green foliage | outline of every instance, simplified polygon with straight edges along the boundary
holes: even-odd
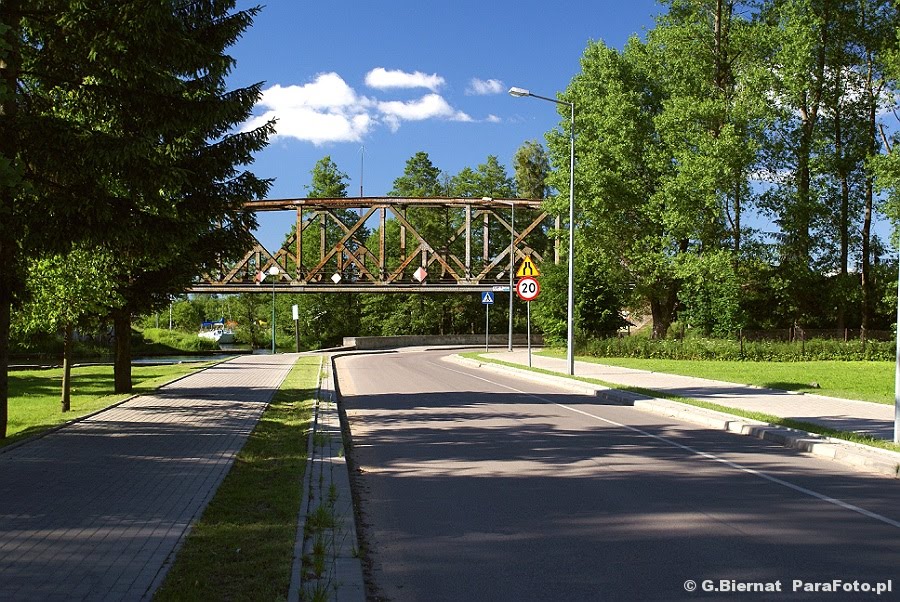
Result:
[[[498,158],[493,155],[489,155],[485,163],[479,164],[476,170],[466,167],[450,179],[447,194],[454,197],[473,198],[489,197],[494,198],[511,198],[513,194],[513,182],[507,174],[505,167],[500,164]]]
[[[576,337],[580,340],[606,336],[616,332],[626,324],[622,314],[624,303],[624,291],[619,275],[596,253],[575,262],[574,317]],[[549,263],[541,267],[541,295],[531,304],[534,323],[544,336],[544,340],[551,344],[564,342],[567,337],[567,316],[568,268],[566,263],[555,264]]]
[[[424,198],[441,196],[444,191],[440,182],[441,171],[434,166],[428,154],[420,150],[407,161],[403,175],[395,179],[389,195],[399,197]]]
[[[123,302],[116,292],[117,284],[110,274],[108,268],[113,259],[108,253],[77,248],[65,255],[53,255],[34,260],[29,267],[27,286],[29,301],[17,315],[16,323],[18,332],[25,334],[37,331],[53,333],[66,327],[92,327],[97,325],[99,317]]]
[[[633,295],[628,304],[652,315],[654,337],[663,337],[676,316],[709,333],[724,334],[747,324],[882,328],[893,312],[882,304],[880,262],[886,252],[872,232],[872,214],[879,209],[872,192],[872,176],[877,174],[891,211],[899,170],[893,155],[879,157],[878,94],[896,91],[900,67],[900,8],[886,0],[868,0],[853,5],[814,0],[757,3],[734,0],[666,0],[667,8],[643,42],[632,38],[620,52],[593,41],[582,55],[581,68],[561,98],[576,103],[576,225],[580,248],[601,251],[623,269]],[[560,107],[560,127],[546,135],[554,168],[548,183],[562,193],[546,202],[551,213],[566,214],[570,124],[566,107]],[[747,227],[746,214],[762,213],[774,223],[775,233],[758,233]]]
[[[196,333],[199,329],[203,318],[200,314],[200,309],[197,304],[188,300],[181,300],[174,303],[172,307],[172,314],[175,327],[183,331]]]
[[[3,62],[1,164],[7,181],[10,169],[22,173],[23,186],[0,188],[0,218],[15,238],[4,232],[1,242],[0,278],[4,291],[19,290],[13,251],[66,254],[74,244],[88,253],[101,249],[116,258],[105,266],[119,296],[108,310],[119,332],[118,384],[123,391],[130,387],[128,352],[129,315],[167,304],[169,295],[182,292],[194,277],[245,251],[255,219],[244,203],[267,193],[269,183],[242,169],[267,142],[272,123],[242,133],[235,127],[249,117],[260,92],[260,84],[229,91],[225,82],[235,62],[225,51],[247,30],[259,8],[235,10],[232,0],[187,3],[90,1],[23,7],[17,1],[0,6],[5,57],[13,60]],[[0,357],[6,357],[7,332],[0,327]],[[5,380],[0,378],[0,432],[2,428]],[[0,315],[5,315],[12,301],[5,293],[0,300]]]
[[[576,181],[576,213],[581,216],[577,227],[584,244],[627,270],[627,280],[633,284],[635,293],[652,306],[655,336],[663,336],[674,316],[678,283],[674,273],[675,257],[690,250],[686,223],[703,223],[702,209],[670,197],[665,185],[675,168],[654,119],[664,111],[665,92],[650,68],[649,47],[633,37],[621,53],[598,42],[589,44],[582,59],[582,72],[573,79],[563,98],[576,104],[578,121]],[[551,186],[564,191],[569,152],[569,139],[560,131],[547,135],[552,163],[560,168],[550,178]],[[551,211],[565,214],[567,200],[563,194],[547,203]]]
[[[307,191],[307,196],[311,198],[342,198],[347,196],[348,176],[342,170],[341,172],[328,154],[316,163],[312,171],[312,184],[306,187]]]
[[[542,145],[536,140],[527,141],[516,151],[513,160],[517,196],[520,198],[543,199],[547,196],[547,180],[550,170],[549,159]]]
[[[679,319],[698,329],[704,334],[720,337],[732,335],[745,325],[740,306],[741,291],[740,282],[733,266],[731,254],[727,250],[699,255],[683,255],[678,268],[678,274],[682,283],[679,292],[679,299],[683,308],[679,313]]]

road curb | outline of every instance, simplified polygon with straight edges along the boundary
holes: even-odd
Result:
[[[324,377],[320,378],[313,424],[309,432],[307,470],[304,479],[303,508],[298,526],[294,565],[288,600],[318,599],[322,597],[340,602],[355,602],[365,600],[365,588],[361,559],[359,554],[353,501],[338,408],[338,398],[332,357],[326,354],[323,359]]]
[[[651,397],[572,379],[567,377],[535,372],[530,370],[462,357],[454,354],[446,359],[461,365],[502,373],[513,373],[521,379],[552,384],[573,392],[624,405],[631,405],[640,410],[682,420],[710,428],[740,435],[754,437],[855,468],[893,478],[900,478],[900,453],[881,449],[738,416],[719,411],[701,408],[671,400]]]

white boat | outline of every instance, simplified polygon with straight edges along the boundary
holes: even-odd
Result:
[[[226,324],[223,320],[215,322],[202,322],[198,337],[213,340],[220,344],[229,344],[235,342],[235,335],[230,325]]]

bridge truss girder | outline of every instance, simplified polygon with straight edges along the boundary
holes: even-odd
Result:
[[[527,255],[538,265],[550,251],[554,261],[559,262],[559,239],[548,241],[549,215],[541,209],[541,201],[529,199],[357,197],[318,199],[306,198],[254,201],[246,206],[255,212],[290,211],[296,213],[292,232],[280,249],[272,254],[254,237],[254,244],[241,259],[230,265],[221,264],[217,270],[198,279],[188,292],[221,293],[275,292],[290,293],[349,292],[460,292],[492,290],[509,284],[509,253],[512,245],[516,264]],[[426,209],[444,211],[445,226],[440,233],[418,220]],[[260,272],[267,274],[274,265],[279,271],[274,284],[268,274],[262,286],[256,279]],[[388,226],[392,219],[400,233],[396,241],[389,241]],[[414,273],[420,266],[429,273],[422,283],[415,280]],[[473,242],[481,242],[480,257],[473,254]],[[508,219],[514,206],[516,228]],[[373,233],[368,233],[367,224],[376,223]],[[554,227],[559,230],[558,216]]]

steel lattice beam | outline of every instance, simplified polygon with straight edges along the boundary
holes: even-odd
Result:
[[[294,231],[279,250],[270,253],[258,240],[240,259],[198,279],[188,291],[196,293],[227,293],[272,292],[273,286],[268,279],[264,287],[258,285],[255,276],[277,265],[280,273],[274,285],[275,292],[300,293],[333,292],[466,292],[492,290],[508,285],[508,269],[511,237],[514,241],[516,261],[527,255],[539,264],[553,246],[557,258],[559,241],[548,238],[551,225],[538,199],[357,197],[320,199],[306,198],[254,201],[245,206],[255,212],[295,212]],[[471,250],[475,238],[479,238],[483,251],[480,257],[473,257]],[[416,282],[414,275],[419,266],[429,272],[424,282]],[[516,229],[507,219],[512,205],[516,210]],[[372,232],[366,226],[374,222]]]

